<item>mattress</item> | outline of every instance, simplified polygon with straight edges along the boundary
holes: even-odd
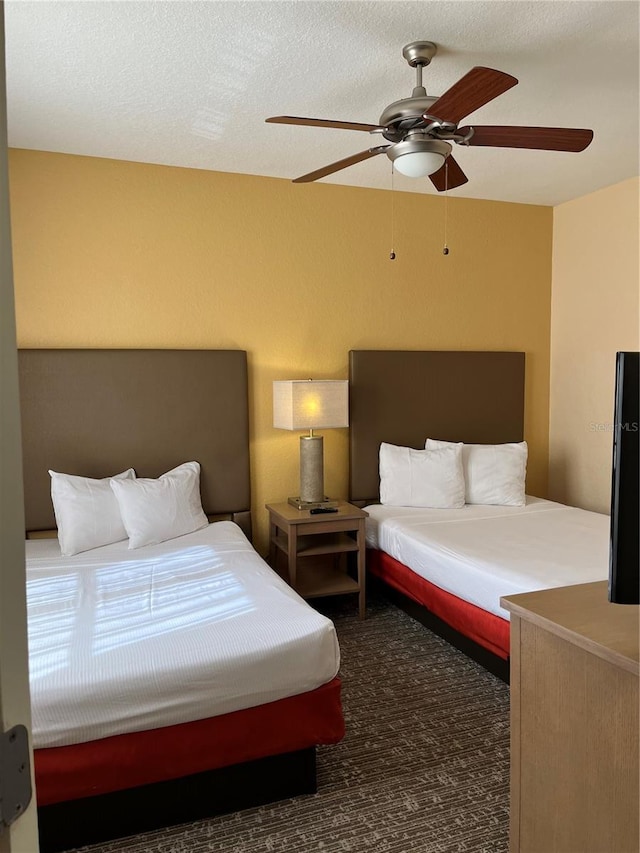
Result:
[[[367,546],[384,551],[434,585],[489,612],[508,620],[510,614],[499,605],[500,597],[523,592],[602,580],[608,577],[609,523],[608,516],[528,496],[524,507],[509,507],[468,505],[459,509],[420,509],[374,505],[366,507],[369,516],[366,522]]]
[[[57,540],[27,540],[27,588],[33,739],[36,748],[66,745],[207,718],[266,703],[315,689],[334,678],[339,668],[339,647],[332,622],[312,609],[259,557],[238,526],[231,522],[218,522],[186,536],[136,550],[128,550],[126,541],[69,557],[61,557]]]

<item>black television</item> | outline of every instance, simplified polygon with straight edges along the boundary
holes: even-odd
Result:
[[[609,579],[608,596],[610,602],[618,604],[640,604],[640,557],[639,553],[640,535],[640,380],[640,352],[617,352],[616,359],[611,506]]]

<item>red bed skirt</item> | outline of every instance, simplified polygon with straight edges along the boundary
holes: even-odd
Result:
[[[40,806],[126,789],[257,759],[262,757],[301,750],[315,745],[335,743],[342,739],[345,730],[340,697],[340,680],[336,677],[330,682],[312,691],[263,705],[193,722],[140,732],[130,733],[69,746],[36,749],[34,753],[37,800]]]
[[[510,622],[486,611],[447,592],[432,584],[386,553],[371,548],[367,553],[367,569],[386,583],[426,608],[460,633],[487,649],[504,660],[509,659],[510,637]]]

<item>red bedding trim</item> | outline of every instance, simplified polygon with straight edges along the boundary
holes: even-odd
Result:
[[[367,569],[386,583],[418,603],[424,606],[457,631],[505,660],[509,658],[510,638],[510,623],[503,619],[455,596],[432,584],[386,553],[370,548],[367,552]]]
[[[278,754],[300,750],[314,745],[335,743],[343,738],[345,730],[340,698],[340,679],[336,677],[330,682],[312,691],[263,705],[193,722],[140,732],[124,734],[70,746],[37,749],[34,754],[37,801],[40,806],[121,790]]]

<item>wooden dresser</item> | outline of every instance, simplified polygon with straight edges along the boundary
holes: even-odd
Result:
[[[639,631],[640,607],[608,603],[606,581],[509,596],[500,600],[503,607],[511,612],[511,853],[636,853],[640,850],[639,733]]]

